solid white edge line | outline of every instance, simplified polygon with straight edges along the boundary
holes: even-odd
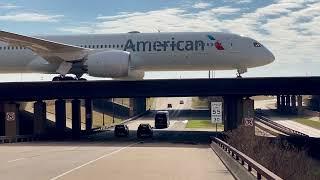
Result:
[[[26,158],[17,158],[19,159],[9,160],[8,163],[9,163],[21,160],[24,160]]]
[[[121,148],[112,152],[105,154],[104,155],[100,157],[90,161],[86,163],[72,169],[57,176],[50,179],[51,180],[56,180],[70,173],[83,167],[88,165],[101,159],[109,156],[119,152],[125,149],[140,143],[141,142],[137,142]]]

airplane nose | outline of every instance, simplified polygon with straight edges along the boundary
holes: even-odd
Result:
[[[267,64],[274,62],[275,58],[275,57],[271,51],[269,51],[266,47],[265,49],[265,58],[264,58]]]

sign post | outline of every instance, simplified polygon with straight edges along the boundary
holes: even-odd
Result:
[[[218,123],[222,123],[222,102],[211,102],[211,122],[214,123],[215,123],[216,127],[216,135],[217,133],[217,125]]]

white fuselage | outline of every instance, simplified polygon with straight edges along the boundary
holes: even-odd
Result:
[[[131,55],[130,69],[140,71],[182,71],[205,70],[224,70],[250,68],[265,65],[274,61],[274,57],[270,51],[261,45],[261,47],[254,46],[255,40],[237,35],[224,33],[202,32],[180,32],[175,33],[132,33],[99,35],[82,35],[42,36],[39,38],[65,44],[79,46],[91,49],[107,50],[114,49],[129,51]],[[27,72],[56,73],[59,64],[50,63],[40,56],[28,49],[22,47],[10,46],[4,43],[0,42],[0,73],[20,73]],[[223,48],[219,50],[216,43]]]

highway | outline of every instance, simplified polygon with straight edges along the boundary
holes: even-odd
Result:
[[[280,115],[270,110],[272,109],[276,109],[275,103],[276,105],[276,99],[267,99],[265,100],[259,100],[255,101],[255,108],[259,108],[263,110],[264,114],[269,118],[277,123],[296,131],[303,133],[311,137],[313,137],[320,138],[320,130],[294,121],[293,119],[298,117],[299,116],[296,117],[291,115],[286,117],[287,116]],[[279,134],[283,134],[281,133],[280,133],[276,130],[271,130],[276,132]],[[259,125],[261,125],[261,123],[257,122]],[[267,127],[265,128],[269,128],[271,127]]]
[[[305,125],[302,124],[289,119],[282,118],[276,117],[271,117],[273,121],[274,121],[282,125],[292,129],[298,131],[307,135],[311,137],[313,137],[320,138],[320,130],[313,128],[309,126]]]
[[[10,144],[0,145],[1,160],[0,169],[1,179],[20,180],[42,180],[46,179],[50,180],[61,179],[90,179],[94,178],[109,179],[130,179],[134,180],[149,179],[157,180],[164,179],[234,179],[231,175],[208,145],[175,144],[167,143],[141,143],[132,141],[126,142],[119,142],[113,141],[111,142],[47,142]]]
[[[183,109],[189,109],[191,103],[191,98],[182,99],[187,103],[181,104],[179,102],[181,98],[173,98],[169,99],[159,99],[157,109],[166,109],[167,102],[172,103],[177,109],[172,112],[176,112],[169,128],[161,130],[155,130],[153,139],[137,139],[136,134],[136,130],[138,125],[143,122],[147,122],[153,125],[153,114],[128,123],[130,129],[130,133],[129,137],[117,138],[113,136],[113,130],[111,130],[90,136],[88,140],[84,140],[79,142],[33,142],[27,143],[5,144],[0,145],[1,160],[0,169],[1,179],[20,180],[41,180],[45,179],[52,180],[61,179],[76,180],[97,178],[104,179],[129,179],[136,180],[150,179],[154,180],[171,179],[199,179],[203,180],[210,179],[234,179],[227,169],[208,145],[208,137],[214,132],[198,131],[191,131],[184,129],[186,121],[189,117],[183,117]]]
[[[188,122],[187,117],[185,117],[181,111],[184,110],[190,110],[191,106],[192,98],[188,97],[163,97],[161,98],[155,98],[154,100],[154,104],[153,106],[156,111],[161,110],[170,110],[170,126],[167,128],[170,130],[183,130]],[[141,123],[149,123],[153,128],[154,126],[154,113],[150,114],[150,115],[128,123],[128,125],[129,129],[136,130]],[[168,104],[172,104],[172,108],[168,108]],[[181,99],[183,102],[183,104],[180,104]]]

